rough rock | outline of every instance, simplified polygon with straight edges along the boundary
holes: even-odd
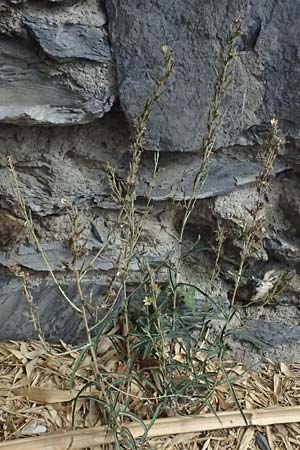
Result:
[[[170,155],[166,158],[161,158],[157,175],[156,174],[151,195],[153,200],[160,201],[170,199],[181,200],[190,198],[193,193],[194,182],[199,171],[201,160],[197,155],[180,155]],[[201,199],[223,195],[233,191],[241,187],[254,182],[262,169],[261,163],[247,160],[242,161],[229,158],[216,157],[211,159],[208,169],[208,177],[202,189],[196,190],[195,197]],[[152,171],[148,164],[141,170],[141,185],[138,189],[138,194],[146,196],[150,184]],[[274,173],[276,174],[289,170],[285,161],[278,161],[274,168]]]
[[[36,123],[47,124],[67,124],[86,123],[103,116],[105,112],[110,111],[114,98],[112,92],[104,86],[98,97],[94,97],[91,93],[79,90],[72,84],[70,79],[57,69],[56,70],[42,61],[31,48],[28,42],[18,42],[6,39],[0,41],[0,62],[1,66],[0,73],[1,80],[0,89],[1,102],[0,107],[0,121],[7,123],[32,124]]]
[[[87,25],[67,23],[59,24],[51,23],[46,19],[25,17],[25,25],[29,30],[34,39],[48,56],[60,62],[76,59],[94,61],[99,63],[112,62],[111,51],[107,36],[107,33],[105,29]]]
[[[75,3],[80,0],[46,0],[50,3],[59,4],[66,4],[71,5]],[[16,5],[18,4],[27,2],[29,0],[1,0],[3,3],[7,5],[7,9],[10,5]]]
[[[19,184],[27,206],[31,209],[35,216],[45,217],[49,215],[64,213],[66,208],[61,201],[62,197],[70,202],[74,202],[81,207],[94,206],[113,207],[113,202],[109,199],[107,181],[107,164],[119,167],[124,166],[129,144],[129,130],[122,114],[116,113],[108,113],[104,118],[87,125],[60,128],[54,127],[33,127],[6,125],[0,125],[0,142],[1,146],[0,163],[0,206],[7,210],[13,210],[15,216],[19,215],[16,197],[13,189],[14,185],[7,166],[7,155],[12,157],[17,175]]]
[[[0,3],[0,11],[5,11],[10,8],[13,6],[11,5],[15,5],[23,2],[27,0],[1,0]]]
[[[90,205],[99,206],[109,197],[109,188],[107,182],[107,176],[103,170],[97,170],[87,167],[78,168],[72,159],[59,160],[58,158],[54,161],[37,161],[26,164],[16,170],[20,189],[27,205],[34,214],[42,217],[51,214],[58,213],[66,210],[66,206],[62,200],[63,198],[67,203],[76,204],[81,207]],[[0,170],[1,175],[0,194],[4,208],[15,206],[17,207],[14,189],[15,187],[6,166]]]
[[[0,124],[1,166],[5,165],[5,157],[9,155],[12,156],[17,171],[20,166],[20,172],[26,171],[25,166],[29,167],[34,164],[39,160],[46,158],[46,162],[50,160],[61,160],[61,158],[71,158],[79,167],[84,163],[95,168],[99,168],[103,167],[109,163],[118,167],[122,165],[122,160],[128,151],[130,140],[130,131],[123,114],[116,111],[111,111],[102,118],[90,123],[78,126],[62,127],[51,126],[47,127],[42,127],[38,126],[32,127],[8,124]]]
[[[39,160],[20,163],[15,167],[21,192],[29,209],[38,216],[44,216],[66,210],[62,199],[79,207],[84,206],[110,208],[116,207],[111,198],[111,192],[108,183],[107,168],[105,164],[89,164],[89,160],[82,160],[80,165],[72,158],[65,158],[49,156]],[[154,201],[181,200],[190,198],[193,192],[193,186],[198,171],[199,163],[197,156],[185,155],[174,155],[168,160],[162,161],[154,182],[151,197]],[[256,162],[229,160],[219,158],[211,161],[206,182],[202,190],[197,190],[195,194],[196,198],[201,199],[223,195],[248,184],[253,183],[261,170],[261,164]],[[0,205],[4,208],[11,207],[16,204],[14,188],[8,169],[4,166],[0,170]],[[145,160],[141,167],[140,178],[140,184],[137,189],[138,198],[147,198],[152,177],[152,164]],[[288,170],[285,161],[278,163],[275,168],[275,172],[280,173]],[[125,155],[120,160],[120,177],[122,177],[127,168]]]
[[[296,242],[291,239],[288,240],[281,236],[278,232],[275,237],[265,238],[265,247],[270,257],[275,259],[284,263],[288,262],[293,263],[299,263],[300,261],[299,246],[298,242]]]
[[[245,328],[245,332],[243,336],[244,340],[249,341],[256,344],[256,345],[276,347],[285,345],[298,344],[300,343],[300,326],[283,326],[283,324],[260,320],[249,320],[244,322]]]
[[[72,5],[79,1],[80,0],[48,0],[49,3],[58,4],[63,4]]]
[[[86,338],[82,320],[79,314],[71,308],[67,306],[57,288],[51,281],[40,279],[28,284],[29,289],[34,301],[34,307],[41,326],[47,340],[56,342],[60,339],[65,339],[71,342],[84,342]],[[0,319],[1,339],[5,340],[10,339],[14,336],[16,340],[38,339],[38,337],[33,325],[29,312],[28,304],[24,295],[21,282],[17,279],[6,278],[0,278],[0,306],[1,312]],[[105,312],[101,299],[108,290],[108,286],[105,280],[99,278],[96,280],[85,280],[82,284],[83,293],[88,297],[93,299],[94,307],[99,306],[103,308],[98,310],[99,319],[104,316]],[[80,308],[80,301],[75,282],[71,280],[68,281],[60,280],[60,284],[66,295]]]
[[[64,6],[60,16],[53,15],[52,21],[38,14],[34,14],[35,8],[29,3],[24,6],[24,11],[19,7],[7,13],[7,19],[0,17],[0,24],[3,29],[0,40],[0,97],[0,122],[30,125],[36,124],[51,125],[67,125],[90,122],[101,117],[111,109],[116,95],[114,64],[105,28],[89,19],[89,2],[87,2],[85,18],[83,6],[74,17],[71,13],[68,21]],[[102,19],[98,22],[103,25],[106,19]],[[83,23],[78,22],[81,16]]]
[[[216,76],[214,66],[220,67],[220,53],[235,17],[242,16],[242,36],[237,45],[240,54],[235,64],[232,82],[224,99],[222,109],[224,113],[218,135],[217,146],[260,144],[267,124],[274,113],[279,118],[286,134],[299,140],[299,60],[297,39],[300,4],[292,1],[280,2],[269,0],[259,4],[251,0],[220,1],[176,0],[166,0],[162,3],[155,0],[150,0],[141,4],[140,0],[106,0],[112,44],[116,59],[121,103],[130,121],[134,123],[153,87],[154,81],[162,70],[161,46],[167,44],[174,52],[176,63],[174,76],[165,89],[158,104],[155,108],[148,127],[148,149],[165,151],[190,151],[198,148],[206,132],[209,107],[214,90]]]
[[[69,272],[73,264],[73,256],[71,251],[67,244],[55,242],[51,243],[40,243],[48,263],[47,265],[44,258],[36,247],[22,244],[14,251],[0,253],[0,266],[8,268],[16,266],[21,266],[27,269],[33,270],[36,272],[49,272],[49,265],[53,271]],[[88,268],[101,271],[110,271],[115,267],[116,261],[120,251],[120,247],[116,243],[115,248],[110,248],[95,259],[98,250],[102,247],[94,241],[92,242],[93,248],[89,248],[91,243],[87,243],[85,247],[87,254],[77,259],[77,267],[84,270]],[[174,257],[174,250],[170,248],[165,252],[147,250],[149,254],[145,254],[145,260],[147,260],[150,266],[157,267],[165,261]],[[137,259],[133,259],[129,267],[130,271],[139,272],[139,263]]]
[[[36,247],[21,244],[17,250],[8,253],[4,252],[0,254],[0,265],[4,267],[21,266],[39,272],[49,272],[48,266],[45,262],[43,257]],[[57,271],[67,271],[72,265],[73,257],[70,249],[66,244],[56,243],[41,243],[43,251],[52,270]],[[99,269],[105,271],[111,270],[114,267],[112,255],[101,255],[93,265],[94,269]],[[87,259],[83,257],[78,260],[78,267],[81,267],[83,263],[86,268],[91,262],[94,256],[90,255]]]
[[[42,19],[47,18],[52,23],[66,23],[79,24],[91,26],[101,27],[107,23],[107,17],[103,3],[96,0],[75,0],[54,2],[45,0],[29,0],[16,4],[12,4],[6,0],[2,0],[2,4],[6,4],[4,11],[5,13],[0,16],[1,34],[15,37],[19,36],[23,37],[26,33],[26,29],[24,25],[25,18],[29,16]]]

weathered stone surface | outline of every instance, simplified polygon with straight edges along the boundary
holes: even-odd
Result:
[[[63,4],[72,5],[81,0],[48,0],[49,3],[58,4]]]
[[[103,85],[102,91],[97,96],[91,92],[80,90],[73,85],[70,78],[58,69],[50,66],[42,61],[32,49],[28,41],[17,41],[13,39],[0,39],[0,121],[10,123],[33,124],[37,123],[46,124],[67,124],[86,123],[103,116],[105,112],[110,110],[114,99],[113,94],[109,87]]]
[[[242,16],[242,38],[238,44],[239,54],[235,67],[232,82],[223,101],[223,116],[216,146],[241,145],[260,143],[267,124],[274,113],[278,116],[287,134],[299,140],[300,65],[298,52],[298,18],[300,14],[299,2],[270,0],[258,4],[252,0],[219,1],[179,0],[166,0],[162,3],[154,0],[142,3],[138,0],[106,0],[112,44],[116,56],[121,104],[130,121],[134,123],[153,87],[154,81],[162,70],[161,46],[166,44],[173,49],[176,61],[175,73],[154,110],[148,129],[148,149],[167,151],[188,151],[197,148],[206,132],[209,106],[214,90],[215,78],[214,65],[219,66],[219,54],[230,27],[236,17]]]
[[[80,167],[83,164],[96,168],[102,168],[108,163],[118,166],[122,166],[122,160],[129,147],[130,137],[130,131],[123,114],[113,111],[108,113],[102,118],[88,124],[65,127],[57,127],[55,126],[43,127],[38,126],[32,127],[8,124],[0,124],[1,165],[5,163],[5,156],[10,155],[13,159],[16,169],[20,168],[19,172],[27,171],[28,167],[35,166],[38,160],[44,159],[44,164],[52,160],[58,160],[61,162],[64,158],[73,160],[76,166]]]
[[[25,25],[34,39],[48,56],[58,61],[66,61],[76,59],[94,61],[99,63],[112,62],[111,52],[106,30],[102,28],[98,28],[94,26],[68,23],[59,24],[55,23],[49,23],[48,19],[25,17]]]
[[[37,306],[38,314],[47,339],[56,340],[63,339],[68,342],[84,340],[84,336],[81,319],[77,316],[63,300],[58,290],[49,277],[49,265],[55,273],[62,288],[72,300],[79,306],[78,294],[73,272],[74,266],[73,255],[67,242],[40,242],[48,264],[46,264],[44,258],[36,246],[27,244],[19,244],[7,251],[0,251],[0,265],[2,273],[5,268],[11,269],[17,266],[23,270],[29,271],[29,283],[30,291]],[[114,270],[117,266],[116,261],[122,253],[122,242],[116,233],[113,245],[109,245],[101,255],[95,258],[97,251],[104,246],[103,239],[107,242],[108,232],[106,225],[101,216],[90,225],[93,232],[89,234],[89,229],[85,230],[85,235],[91,238],[82,238],[82,249],[86,250],[83,256],[77,258],[77,267],[81,269],[89,268],[88,275],[82,280],[85,295],[90,299],[89,292],[93,291],[93,299],[100,309],[98,319],[105,312],[101,308],[105,292],[114,274]],[[27,320],[29,310],[19,280],[4,276],[0,281],[0,339],[27,339],[36,338],[30,319]],[[142,245],[140,251],[150,267],[157,269],[157,281],[165,283],[168,278],[167,270],[163,264],[167,261],[171,263],[174,258],[174,243],[166,231],[162,229],[160,224],[151,222],[145,224],[145,234],[150,243],[145,249]],[[140,282],[140,261],[133,257],[129,265],[129,274],[128,281],[135,286]],[[58,227],[57,237],[64,235],[64,230]],[[95,235],[95,226],[99,231]],[[66,238],[70,235],[66,229]],[[44,233],[41,227],[38,232]],[[55,230],[51,227],[54,234]]]
[[[161,158],[157,175],[156,174],[154,185],[151,196],[154,200],[159,201],[170,199],[181,200],[186,198],[190,198],[193,193],[194,182],[198,173],[201,162],[200,158],[194,155],[168,155],[168,158]],[[196,190],[195,197],[201,199],[223,195],[233,191],[248,184],[255,182],[256,178],[262,170],[262,165],[258,162],[243,161],[219,157],[221,158],[212,158],[208,171],[208,177],[202,189]],[[153,171],[146,163],[144,171],[141,171],[141,185],[138,189],[139,195],[146,197]],[[285,161],[278,161],[274,168],[274,173],[280,173],[286,171],[288,167]]]
[[[29,289],[32,295],[36,311],[36,315],[40,322],[43,331],[47,340],[56,342],[62,339],[68,342],[86,342],[86,337],[82,320],[79,314],[68,306],[59,292],[57,286],[48,280],[41,279],[29,283]],[[21,282],[15,278],[0,278],[0,339],[5,340],[12,339],[21,340],[38,339],[37,333],[34,329],[31,317],[30,317],[28,304],[23,292]],[[108,290],[108,286],[105,280],[101,280],[98,276],[97,280],[84,280],[82,287],[84,295],[91,299],[94,306],[103,306],[101,300]],[[80,308],[80,301],[75,282],[70,280],[61,282],[61,287],[70,300]],[[104,308],[98,310],[98,319],[104,316],[105,312]],[[94,323],[91,317],[91,323]]]
[[[84,174],[76,165],[72,159],[60,161],[59,160],[47,162],[37,161],[29,167],[25,165],[17,171],[21,191],[27,205],[33,213],[39,216],[44,216],[66,210],[66,206],[62,201],[63,197],[69,203],[75,203],[81,207],[90,205],[99,206],[109,197],[109,189],[107,183],[106,175],[103,171],[95,170],[85,167],[83,169]],[[16,199],[14,191],[14,186],[7,168],[0,169],[0,197],[2,200],[2,206],[6,208],[16,206]]]
[[[6,252],[0,252],[0,266],[9,268],[15,266],[20,266],[39,272],[49,272],[49,267],[46,263],[44,258],[36,247],[22,244],[14,251]],[[89,268],[93,270],[107,271],[111,270],[115,267],[117,258],[121,251],[116,242],[115,248],[110,248],[95,259],[96,251],[100,249],[100,244],[97,248],[93,247],[98,243],[95,241],[92,249],[88,242],[85,248],[88,252],[88,254],[77,259],[77,267],[84,269]],[[48,263],[53,271],[59,271],[68,273],[72,269],[73,263],[73,256],[70,249],[65,243],[41,243],[43,251]],[[156,267],[163,263],[175,255],[173,249],[169,248],[167,252],[152,251],[149,248],[145,258],[151,266]],[[133,259],[129,266],[130,271],[139,272],[139,264],[137,260]]]
[[[78,2],[72,6],[63,2],[56,6],[50,5],[46,2],[26,2],[19,5],[10,5],[0,17],[1,36],[0,41],[0,122],[30,125],[36,124],[51,125],[69,125],[87,123],[102,117],[111,108],[117,93],[115,83],[115,69],[107,36],[107,32],[103,26],[106,22],[105,10],[94,0],[87,0],[83,2]]]
[[[17,5],[17,4],[25,2],[27,0],[0,0],[0,11],[5,11],[10,8],[13,6],[11,5]]]
[[[1,0],[0,7],[5,4],[4,8],[5,14],[0,15],[1,34],[16,37],[26,35],[26,30],[24,26],[24,19],[29,16],[43,19],[46,18],[52,23],[66,23],[79,24],[91,26],[101,27],[107,23],[107,16],[102,1],[94,0],[61,0],[55,2],[44,0],[26,0],[17,4],[13,4],[8,0]]]
[[[64,211],[66,207],[62,199],[81,208],[85,206],[109,208],[117,207],[112,200],[105,165],[89,164],[88,160],[82,160],[79,166],[75,159],[67,158],[62,159],[49,157],[42,160],[32,161],[20,164],[16,168],[20,189],[27,205],[33,213],[41,217]],[[162,201],[170,199],[181,200],[192,197],[193,186],[198,169],[198,158],[190,155],[172,157],[162,162],[155,180],[151,196],[154,201]],[[261,165],[255,162],[231,160],[229,165],[229,160],[216,159],[211,162],[207,181],[203,189],[196,191],[196,198],[202,199],[225,194],[254,181],[261,170]],[[14,187],[7,167],[1,167],[0,172],[0,205],[4,208],[10,208],[16,205]],[[137,190],[138,197],[143,198],[148,195],[152,172],[151,165],[146,162],[141,168],[140,183]],[[274,171],[279,173],[288,169],[285,162],[279,162]],[[120,177],[125,168],[120,171]]]
[[[0,6],[2,2],[4,6],[5,4],[7,9],[9,7],[11,6],[9,5],[18,5],[18,4],[27,2],[29,0],[1,0],[0,4]],[[46,0],[50,3],[57,4],[64,4],[71,5],[81,0]]]
[[[261,346],[267,345],[273,347],[281,346],[283,345],[300,344],[300,326],[285,326],[281,323],[277,323],[261,320],[249,320],[244,323],[245,328],[244,330],[243,339],[250,342],[255,342],[258,347],[261,342]]]
[[[282,262],[286,262],[299,263],[300,261],[300,251],[298,242],[293,241],[291,240],[287,240],[283,237],[278,234],[274,237],[266,238],[264,244],[267,251],[270,257]]]
[[[21,245],[13,251],[0,253],[0,265],[7,267],[18,265],[38,272],[48,272],[49,270],[47,265],[45,262],[43,257],[37,248],[33,246]],[[45,255],[52,270],[57,271],[68,271],[72,265],[73,257],[70,249],[66,244],[58,243],[41,243]],[[111,270],[114,267],[112,254],[109,255],[105,254],[99,257],[93,264],[93,268],[105,271]],[[87,267],[91,262],[94,255],[90,255],[86,258],[83,257],[78,259],[78,267]]]

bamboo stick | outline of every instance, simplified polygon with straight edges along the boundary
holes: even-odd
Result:
[[[157,419],[155,423],[149,431],[148,438],[187,433],[194,433],[224,429],[249,426],[264,426],[268,425],[300,422],[300,406],[291,407],[272,408],[253,410],[244,410],[244,414],[247,419],[247,424],[239,411],[232,411],[220,412],[217,417],[213,414],[197,415],[193,416]],[[51,433],[40,436],[21,439],[0,443],[0,449],[11,450],[79,450],[88,447],[92,447],[112,443],[114,438],[105,426],[93,428],[71,431]],[[130,423],[128,428],[136,439],[143,434],[143,430],[140,425]],[[145,421],[146,426],[150,421]]]

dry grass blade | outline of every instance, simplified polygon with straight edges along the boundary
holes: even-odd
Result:
[[[73,391],[63,390],[48,389],[36,388],[32,387],[33,388],[18,388],[11,390],[15,395],[22,397],[30,401],[49,404],[55,403],[68,402],[72,401],[76,396],[79,392],[72,390]]]
[[[253,427],[249,427],[245,432],[243,436],[239,446],[237,450],[248,450],[250,444],[254,437],[254,435],[255,431]]]
[[[194,440],[195,437],[198,436],[199,433],[188,433],[184,434],[179,434],[167,441],[165,445],[163,445],[163,449],[161,450],[170,450],[174,449],[175,445],[182,444],[187,444]]]

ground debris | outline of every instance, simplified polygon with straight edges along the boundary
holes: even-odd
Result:
[[[38,342],[8,342],[0,344],[0,441],[9,441],[25,436],[66,429],[71,429],[72,415],[72,400],[76,394],[92,376],[92,365],[88,355],[74,378],[74,384],[71,391],[69,385],[75,361],[79,354],[79,349],[63,343],[49,346],[49,352]],[[268,361],[264,368],[259,371],[244,372],[242,367],[230,361],[226,365],[235,391],[236,399],[233,398],[232,393],[225,383],[218,386],[210,403],[218,411],[237,410],[236,398],[242,408],[253,409],[280,406],[300,406],[300,364],[274,364]],[[216,431],[207,433],[187,433],[161,438],[153,438],[139,447],[159,450],[208,449],[214,450],[221,449],[259,449],[263,445],[269,450],[299,449],[300,445],[300,425],[295,424],[273,425],[265,427],[254,427]],[[76,407],[76,428],[83,428],[105,424],[102,417],[91,400],[80,400]],[[107,368],[113,364],[117,367],[121,365],[120,357],[107,341],[98,351],[100,365]],[[131,409],[143,410],[143,403],[134,399]]]

